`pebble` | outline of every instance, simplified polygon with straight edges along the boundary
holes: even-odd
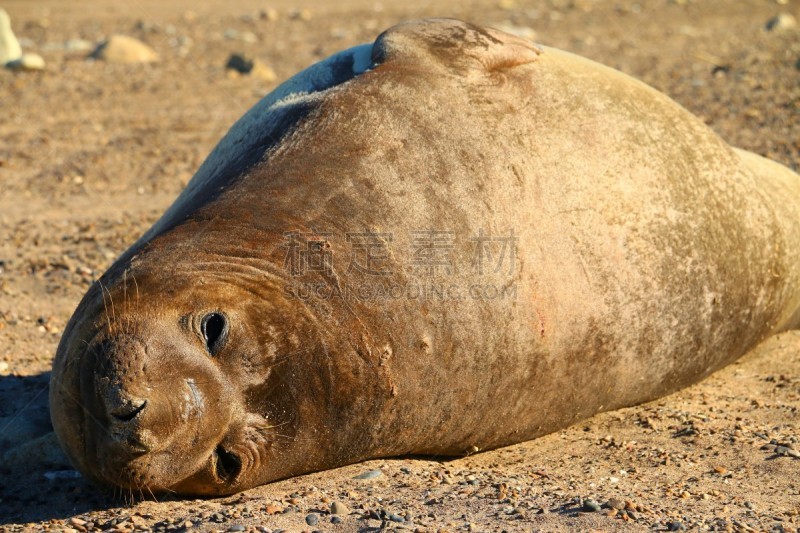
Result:
[[[40,71],[45,69],[45,61],[40,55],[33,53],[26,53],[17,59],[6,63],[6,67],[12,70],[19,71]]]
[[[293,20],[309,21],[312,17],[312,13],[310,9],[306,8],[296,9],[289,13],[289,18]]]
[[[280,513],[284,510],[281,506],[270,504],[265,507],[265,511],[268,515],[272,515]]]
[[[251,59],[241,54],[232,54],[229,58],[225,67],[230,76],[231,73],[248,75],[268,82],[272,82],[276,80],[277,76],[272,68],[263,63],[257,59]]]
[[[393,522],[400,523],[401,523],[405,522],[405,518],[401,516],[394,514],[388,514],[388,519]]]
[[[314,513],[310,513],[305,517],[305,521],[308,525],[313,526],[317,525],[319,521],[319,517],[318,515]]]
[[[107,40],[101,43],[90,55],[91,58],[104,60],[113,63],[146,63],[155,62],[159,59],[157,53],[150,47],[137,39],[129,36],[116,34],[112,36]]]
[[[612,498],[607,501],[606,505],[607,507],[612,509],[621,510],[625,508],[625,502],[622,500],[618,498]]]
[[[19,59],[22,55],[22,51],[19,42],[15,36],[11,27],[10,18],[5,10],[0,7],[0,64],[4,64]]]
[[[84,39],[71,39],[66,41],[63,45],[63,49],[68,52],[86,52],[92,50],[93,46],[92,42]]]
[[[774,31],[778,32],[795,28],[797,25],[797,21],[794,16],[787,13],[782,13],[772,18],[766,23],[765,28],[768,31]]]
[[[241,532],[246,530],[246,528],[242,525],[234,525],[229,527],[227,531],[232,532]]]
[[[335,515],[331,517],[331,523],[334,524],[338,524],[342,523],[343,519],[339,516]]]
[[[382,475],[382,470],[372,470],[356,475],[353,479],[367,480],[376,478]]]
[[[269,8],[259,11],[259,19],[264,20],[271,22],[278,20],[279,16],[279,12],[274,8]]]
[[[800,458],[800,451],[787,447],[788,446],[779,445],[774,450],[775,454],[782,456],[788,456],[798,458]]]
[[[350,509],[342,502],[338,501],[334,501],[330,506],[330,510],[331,514],[336,515],[346,515],[350,513]]]
[[[669,526],[669,531],[685,531],[686,527],[682,522],[678,521],[674,521],[669,523],[668,528]]]
[[[600,504],[594,500],[590,499],[587,499],[583,501],[582,511],[587,512],[597,512],[601,510]]]
[[[245,31],[240,31],[233,29],[226,29],[223,35],[225,39],[230,40],[238,40],[243,42],[252,44],[258,42],[258,37],[253,32]]]

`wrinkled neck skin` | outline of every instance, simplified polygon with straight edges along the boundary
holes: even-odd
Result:
[[[354,425],[370,423],[369,410],[379,408],[380,402],[359,411],[362,416],[351,416],[354,385],[370,397],[371,384],[362,359],[354,355],[349,336],[340,333],[353,325],[332,309],[308,307],[307,303],[283,295],[286,274],[281,263],[264,259],[264,252],[282,257],[281,242],[255,229],[238,231],[236,242],[217,238],[213,221],[190,221],[120,259],[85,296],[62,338],[54,367],[51,400],[56,432],[76,467],[97,483],[145,494],[166,491],[198,495],[229,494],[262,483],[361,459],[369,444],[353,442],[360,429]],[[207,317],[224,317],[213,332]],[[209,346],[206,336],[215,334],[220,345]],[[329,316],[323,325],[319,313]]]

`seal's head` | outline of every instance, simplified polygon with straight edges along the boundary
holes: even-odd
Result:
[[[248,277],[237,274],[235,285],[217,268],[217,273],[196,271],[180,274],[127,274],[116,282],[96,283],[79,307],[59,346],[51,384],[51,409],[56,433],[74,464],[97,483],[145,493],[167,490],[195,494],[228,494],[264,481],[267,458],[276,440],[291,438],[298,407],[285,387],[281,371],[295,372],[314,336],[312,325],[301,317],[273,283],[263,279],[249,287],[241,284]]]

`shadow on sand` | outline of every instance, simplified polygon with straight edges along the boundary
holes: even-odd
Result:
[[[0,477],[3,481],[0,485],[0,526],[12,523],[18,524],[67,518],[86,511],[118,507],[123,503],[89,483],[73,469],[57,442],[50,419],[48,400],[49,373],[30,376],[0,376]]]

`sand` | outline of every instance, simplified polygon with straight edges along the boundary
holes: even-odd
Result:
[[[649,404],[598,415],[571,428],[528,443],[458,459],[405,458],[376,461],[283,481],[223,499],[185,500],[161,496],[157,501],[104,493],[75,475],[55,442],[47,411],[47,376],[62,328],[90,283],[163,212],[231,124],[281,80],[337,50],[369,40],[396,21],[425,16],[452,16],[532,35],[541,43],[575,52],[624,71],[658,88],[698,115],[731,144],[760,153],[798,170],[800,163],[800,31],[795,27],[765,29],[769,20],[782,13],[800,17],[796,0],[699,1],[687,0],[629,2],[604,0],[387,2],[352,0],[329,2],[141,0],[131,1],[6,0],[3,4],[26,51],[40,54],[48,64],[42,73],[0,73],[0,530],[154,530],[262,528],[271,531],[370,531],[379,528],[418,531],[639,531],[644,530],[799,531],[800,499],[800,429],[800,332],[780,335],[698,385]],[[148,43],[161,58],[158,63],[126,65],[87,60],[88,47],[117,32]],[[225,60],[236,51],[259,59],[276,73],[278,80],[226,74]],[[351,512],[335,517],[328,513],[332,502],[343,502]],[[369,479],[353,479],[372,470],[381,473]]]

